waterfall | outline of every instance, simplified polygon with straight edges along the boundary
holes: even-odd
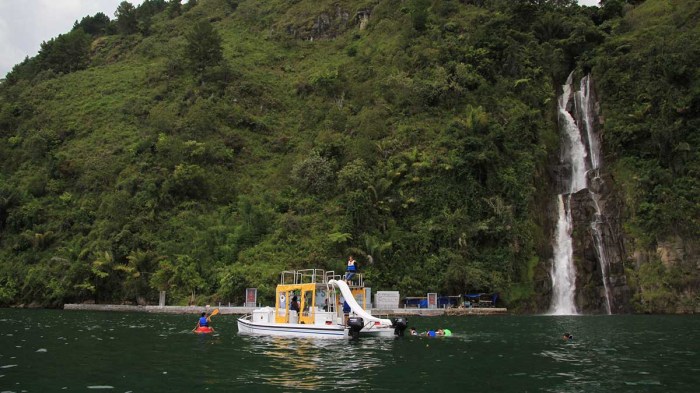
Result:
[[[566,188],[567,194],[573,194],[587,187],[586,170],[586,149],[581,138],[581,133],[572,114],[567,110],[571,95],[573,73],[569,75],[558,103],[558,113],[559,125],[563,132],[565,139],[562,144],[562,161],[566,163],[570,166],[570,172],[568,178],[569,184]]]
[[[558,102],[558,121],[562,134],[561,160],[569,170],[563,178],[565,185],[562,194],[558,195],[558,218],[554,241],[554,259],[551,272],[553,293],[550,313],[558,315],[566,315],[577,314],[575,303],[575,284],[576,274],[573,256],[571,203],[571,194],[576,192],[586,187],[586,168],[585,164],[586,152],[580,136],[580,132],[572,115],[567,109],[571,97],[573,72],[568,78]]]
[[[575,292],[575,284],[576,274],[573,259],[573,251],[571,234],[572,224],[570,210],[570,195],[558,195],[558,218],[555,236],[554,257],[551,274],[553,286],[553,292],[551,313],[557,315],[567,315],[578,314],[574,302]]]
[[[601,165],[599,141],[595,133],[592,108],[591,107],[594,102],[594,98],[591,92],[591,77],[588,75],[581,79],[579,91],[575,98],[577,118],[581,119],[580,123],[584,130],[587,138],[588,150],[590,154],[590,171],[593,181],[597,183],[588,188],[590,197],[595,209],[595,214],[591,223],[591,229],[597,258],[599,263],[605,294],[605,300],[606,310],[608,314],[612,313],[611,293],[609,285],[609,278],[610,264],[603,237],[603,233],[605,226],[605,218],[603,212],[601,199],[599,194],[595,190],[599,189],[602,184],[602,180],[599,175]]]
[[[600,265],[605,293],[607,314],[612,314],[611,293],[609,286],[609,276],[610,264],[603,239],[604,219],[600,205],[600,199],[598,195],[591,191],[590,194],[595,206],[596,211],[594,220],[591,223],[591,228],[593,235],[594,243],[596,251],[596,255]]]
[[[564,169],[561,180],[562,184],[558,198],[558,217],[555,235],[553,240],[554,258],[551,271],[553,293],[550,310],[551,314],[562,315],[578,314],[575,304],[576,284],[576,271],[573,257],[574,253],[572,237],[573,225],[571,209],[572,202],[571,195],[588,188],[590,199],[596,211],[590,226],[597,257],[601,270],[604,289],[606,309],[609,315],[612,309],[609,276],[610,267],[604,240],[605,219],[600,196],[596,191],[603,184],[599,174],[601,165],[599,141],[595,131],[593,107],[595,103],[591,87],[591,77],[587,76],[581,79],[578,91],[574,92],[573,71],[568,77],[558,101],[558,121],[562,136],[561,153],[560,159]],[[588,185],[591,176],[594,184]]]
[[[594,136],[595,132],[593,121],[593,115],[591,105],[594,99],[591,93],[591,78],[589,74],[581,79],[580,85],[580,89],[575,98],[578,116],[582,120],[582,124],[585,130],[590,154],[590,167],[594,170],[598,170],[600,166],[600,151],[598,139]],[[567,83],[571,83],[569,80]]]

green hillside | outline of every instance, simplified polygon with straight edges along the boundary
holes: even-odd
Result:
[[[246,287],[257,287],[261,296],[270,299],[280,270],[316,267],[341,271],[348,253],[355,255],[371,288],[399,290],[406,297],[426,293],[499,292],[506,305],[522,310],[543,309],[539,288],[550,280],[545,262],[551,255],[547,211],[553,192],[550,171],[560,148],[555,114],[557,89],[574,67],[600,78],[609,153],[630,209],[628,231],[646,247],[670,235],[696,238],[699,233],[698,126],[699,5],[692,1],[648,1],[640,5],[608,0],[601,9],[576,6],[574,1],[444,0],[283,1],[225,0],[175,1],[147,0],[137,8],[122,4],[114,21],[95,16],[80,20],[75,29],[43,45],[38,56],[17,65],[0,88],[0,304],[59,305],[68,302],[155,302],[159,290],[167,290],[171,303],[241,302]],[[677,302],[673,285],[697,286],[697,271],[689,283],[669,283],[669,303]],[[645,69],[649,57],[659,60],[658,69]]]

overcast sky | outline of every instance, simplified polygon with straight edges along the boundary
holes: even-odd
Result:
[[[89,15],[92,16],[101,11],[112,20],[117,7],[122,0],[0,0],[0,78],[4,77],[12,68],[16,64],[24,60],[27,56],[32,57],[37,54],[41,43],[71,30],[75,21]],[[141,4],[142,0],[130,0],[129,2],[135,5]]]
[[[22,61],[27,56],[32,57],[37,54],[41,43],[71,30],[74,22],[88,15],[92,16],[100,11],[113,20],[115,11],[121,0],[0,0],[0,78],[4,78],[14,65]],[[599,0],[579,0],[579,4],[597,5]],[[135,5],[141,4],[143,0],[130,0],[129,2]]]

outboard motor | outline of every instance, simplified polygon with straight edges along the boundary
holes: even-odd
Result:
[[[353,339],[357,339],[359,336],[360,331],[364,326],[364,322],[362,318],[358,317],[349,317],[348,320],[348,325],[350,329],[349,334]]]
[[[399,336],[400,337],[404,336],[404,332],[407,327],[408,323],[408,322],[407,318],[401,317],[396,317],[398,318],[393,318],[391,319],[394,330],[395,335]]]

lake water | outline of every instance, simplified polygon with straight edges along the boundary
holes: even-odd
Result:
[[[290,339],[238,336],[234,315],[213,316],[216,335],[196,335],[191,332],[198,315],[0,309],[0,392],[243,392],[343,391],[428,392],[700,392],[700,316],[588,316],[566,317],[539,316],[437,317],[412,317],[408,323],[420,331],[440,327],[452,329],[454,336],[441,338],[405,337],[398,339],[361,339],[357,341]],[[574,334],[574,342],[564,342],[560,336],[566,331]]]

